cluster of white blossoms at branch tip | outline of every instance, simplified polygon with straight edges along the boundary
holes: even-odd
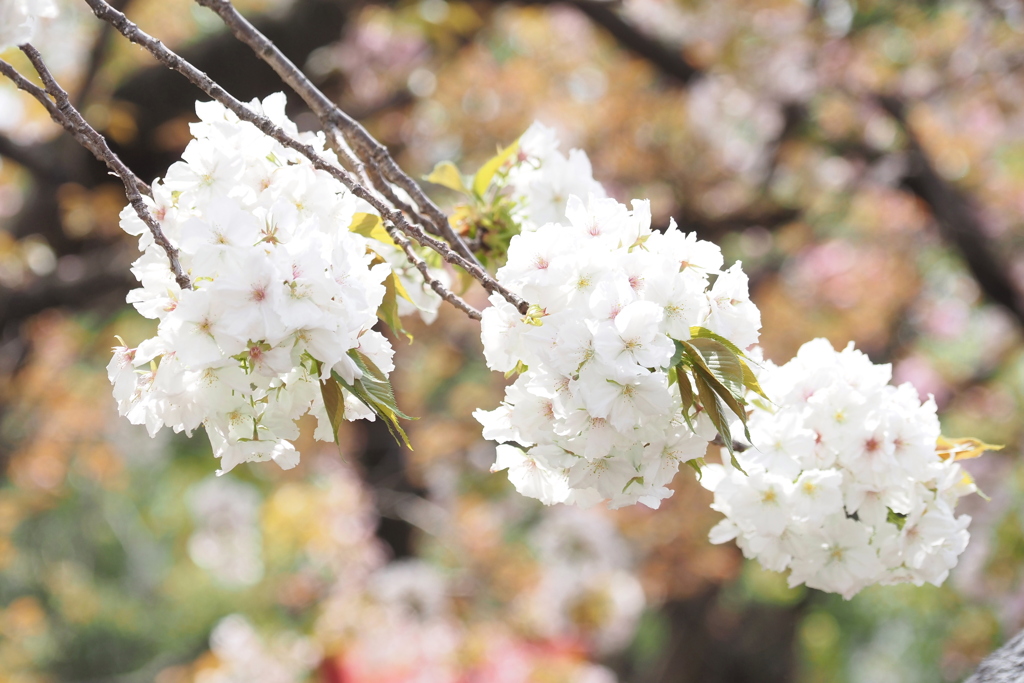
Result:
[[[943,459],[935,450],[940,431],[934,401],[921,402],[913,385],[890,386],[891,366],[874,364],[851,345],[837,353],[826,340],[818,339],[804,345],[794,359],[779,368],[767,362],[759,381],[775,406],[756,401],[749,425],[753,447],[737,456],[747,474],[726,465],[707,467],[702,482],[716,494],[713,507],[727,517],[710,532],[714,544],[735,539],[745,555],[776,571],[790,570],[789,585],[803,584],[849,598],[868,585],[908,582],[941,584],[968,543],[969,516],[953,514],[957,499],[977,490],[953,458]]]
[[[0,0],[0,53],[9,48],[29,43],[33,40],[41,19],[51,19],[57,16],[57,8],[53,0]]]
[[[183,291],[173,278],[166,255],[130,206],[122,212],[122,228],[139,238],[143,254],[132,267],[142,286],[129,294],[129,300],[143,316],[159,320],[158,334],[135,348],[117,347],[108,369],[121,414],[155,432],[165,426],[188,433],[203,424],[225,473],[241,462],[272,459],[285,469],[298,463],[298,454],[290,441],[298,436],[297,419],[309,411],[320,418],[316,438],[333,440],[318,380],[334,372],[350,384],[363,375],[357,360],[369,361],[383,374],[393,370],[391,345],[373,329],[391,268],[371,250],[384,246],[347,229],[360,207],[355,198],[333,178],[216,103],[196,104],[200,122],[192,125],[193,138],[182,157],[154,187],[151,210],[169,239],[179,248],[182,268],[190,277],[194,288]],[[322,135],[300,134],[285,114],[285,95],[277,94],[249,106],[330,160]],[[345,419],[374,418],[371,411],[345,390]]]
[[[701,457],[716,431],[703,414],[690,429],[683,415],[679,388],[670,383],[668,369],[678,340],[690,340],[692,326],[703,327],[744,348],[757,341],[761,315],[749,299],[747,278],[738,263],[724,272],[720,248],[670,226],[665,232],[652,231],[649,202],[633,200],[631,209],[613,199],[591,195],[587,201],[570,194],[561,223],[550,223],[512,237],[506,265],[496,273],[499,281],[534,305],[527,317],[496,295],[482,319],[482,336],[487,366],[496,371],[522,373],[506,392],[504,403],[494,411],[474,413],[484,427],[484,437],[499,442],[495,469],[505,469],[519,492],[548,504],[567,503],[588,506],[607,499],[612,508],[639,502],[655,508],[672,493],[666,488],[682,462]]]
[[[571,149],[568,156],[561,154],[558,137],[554,130],[536,122],[519,138],[517,161],[510,170],[507,181],[513,199],[517,200],[521,210],[516,215],[523,232],[532,231],[547,223],[564,223],[567,219],[567,204],[569,196],[602,198],[606,196],[604,188],[593,178],[591,163],[585,152],[578,149]]]

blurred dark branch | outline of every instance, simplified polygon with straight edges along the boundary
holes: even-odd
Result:
[[[615,3],[604,0],[568,0],[562,3],[575,8],[604,29],[625,49],[656,67],[660,73],[684,86],[703,74],[702,70],[689,62],[680,49],[670,46],[657,38],[649,35],[622,16],[615,8]],[[549,5],[555,4],[558,0],[522,0],[522,4]]]
[[[781,105],[784,122],[779,134],[768,144],[767,155],[769,160],[764,175],[761,186],[762,194],[767,194],[776,173],[780,159],[780,154],[786,142],[798,136],[807,120],[808,112],[806,104],[798,102],[786,102]]]
[[[117,294],[123,303],[123,296],[136,283],[129,269],[131,258],[124,248],[118,247],[109,247],[77,256],[64,257],[76,260],[71,268],[59,266],[54,274],[35,279],[26,288],[0,288],[0,329],[6,332],[30,317],[50,308],[62,308],[83,309],[95,305],[109,295]]]
[[[170,164],[178,160],[180,149],[169,149],[158,141],[160,127],[165,123],[183,117],[194,118],[197,95],[190,83],[162,65],[156,65],[139,71],[128,78],[115,91],[112,99],[134,104],[139,134],[133,142],[118,149],[123,158],[147,179],[162,175]],[[288,59],[297,64],[304,64],[314,50],[340,39],[343,27],[362,5],[361,0],[295,0],[288,12],[279,17],[258,17],[251,22],[277,46]],[[240,42],[227,30],[181,49],[180,56],[243,101],[263,97],[282,89],[281,80],[269,66],[255,56],[247,45]]]
[[[795,678],[797,649],[794,645],[797,629],[813,596],[810,590],[794,605],[772,605],[752,603],[741,605],[725,600],[718,588],[690,598],[670,601],[660,611],[670,624],[669,641],[656,668],[631,678],[638,683],[790,683]]]
[[[904,103],[895,97],[882,95],[875,98],[877,102],[901,127],[906,137],[907,167],[901,183],[927,204],[935,218],[942,236],[959,253],[987,297],[1005,308],[1014,315],[1020,325],[1024,328],[1024,293],[1020,292],[1008,273],[1006,265],[996,256],[997,248],[986,234],[971,200],[957,188],[940,175],[907,121]]]
[[[28,146],[19,144],[0,134],[0,155],[18,164],[34,175],[37,179],[52,182],[59,182],[59,173],[42,153],[41,146]]]
[[[72,99],[76,107],[80,107],[89,100],[98,75],[105,61],[112,43],[112,38],[115,33],[112,27],[108,24],[102,24],[91,48],[86,68],[81,82],[76,93]],[[120,11],[125,11],[133,0],[112,0],[111,4]]]
[[[567,4],[579,10],[607,31],[624,48],[647,61],[654,66],[664,75],[686,86],[704,72],[689,62],[679,49],[670,46],[658,39],[645,33],[633,24],[625,19],[614,8],[612,3],[600,0],[570,0]]]
[[[720,241],[725,235],[756,226],[773,231],[799,219],[802,212],[798,208],[781,207],[766,205],[753,205],[718,218],[710,218],[701,215],[684,213],[680,214],[678,221],[679,228],[686,232],[695,232],[700,239],[716,242]]]
[[[367,186],[380,192],[387,198],[395,197],[389,182],[407,193],[418,209],[417,213],[407,215],[409,219],[423,217],[422,226],[429,233],[444,237],[455,251],[471,263],[482,268],[475,256],[452,227],[443,211],[425,194],[419,184],[400,169],[387,149],[368,133],[362,125],[327,98],[279,48],[235,9],[230,0],[196,0],[197,3],[216,12],[235,36],[249,47],[281,77],[303,100],[320,121],[335,151],[342,155],[346,152],[340,142],[340,135],[357,159],[358,170],[368,167],[374,169],[375,174],[360,173],[368,181]]]
[[[381,515],[376,535],[389,546],[395,559],[414,555],[416,527],[431,533],[436,531],[439,517],[439,510],[425,498],[427,492],[411,483],[407,461],[408,453],[395,440],[381,420],[372,422],[360,421],[358,428],[362,430],[366,440],[364,448],[360,450],[358,457],[364,480],[374,491]]]
[[[149,186],[138,178],[107,145],[105,138],[89,125],[79,111],[71,104],[68,94],[57,82],[46,66],[40,53],[32,45],[26,44],[19,47],[32,64],[45,86],[45,94],[36,87],[26,83],[18,74],[5,69],[4,74],[13,80],[19,88],[31,94],[46,107],[54,121],[60,124],[81,144],[103,163],[122,181],[127,198],[141,221],[146,225],[158,246],[165,252],[176,281],[182,289],[191,289],[191,281],[182,269],[178,257],[178,251],[169,241],[143,199],[143,195],[152,195]],[[10,67],[6,63],[0,62],[3,67]],[[46,96],[52,97],[52,103]]]

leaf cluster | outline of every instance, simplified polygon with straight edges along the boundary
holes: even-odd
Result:
[[[692,430],[693,420],[700,411],[705,412],[720,435],[730,455],[733,466],[743,471],[736,457],[729,412],[741,421],[746,439],[751,441],[747,424],[746,395],[748,391],[768,400],[750,366],[744,352],[726,339],[702,327],[691,327],[691,338],[686,341],[675,340],[676,351],[670,363],[670,381],[678,385],[682,402],[683,417]]]
[[[450,220],[452,226],[467,242],[488,266],[496,267],[504,261],[512,237],[520,232],[520,226],[514,216],[519,204],[505,191],[509,172],[520,159],[518,140],[484,163],[472,178],[464,177],[452,162],[444,161],[437,164],[426,180],[457,192],[466,199],[454,207]]]
[[[321,391],[336,443],[345,410],[343,388],[364,404],[386,425],[393,436],[411,450],[411,445],[407,435],[399,422],[399,418],[408,420],[415,419],[407,415],[398,408],[392,387],[386,375],[366,356],[353,348],[348,355],[362,372],[362,376],[349,383],[336,372],[332,370],[331,377],[321,381]]]

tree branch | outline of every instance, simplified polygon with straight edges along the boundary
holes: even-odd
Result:
[[[384,178],[404,190],[426,216],[428,229],[434,234],[444,236],[455,250],[471,263],[480,266],[475,256],[450,225],[446,216],[425,194],[418,184],[400,169],[385,147],[369,134],[364,127],[334,104],[265,36],[241,15],[228,0],[195,0],[198,4],[214,11],[237,38],[247,45],[279,75],[306,103],[321,121],[326,131],[337,128],[362,162],[376,166]],[[377,187],[383,192],[385,187]]]
[[[426,263],[413,249],[408,239],[397,230],[393,225],[385,224],[385,228],[390,236],[403,250],[407,258],[420,272],[425,281],[438,296],[465,313],[470,318],[478,321],[482,319],[481,313],[453,292],[444,287],[442,283],[432,276]]]
[[[322,158],[314,148],[293,139],[266,117],[257,114],[227,92],[205,74],[148,34],[103,0],[86,0],[98,18],[111,24],[128,39],[144,48],[166,66],[178,72],[241,119],[254,125],[262,132],[281,144],[302,154],[318,169],[327,173],[340,182],[358,197],[365,200],[378,211],[382,218],[419,243],[436,251],[446,261],[463,269],[480,282],[488,292],[499,294],[525,315],[530,305],[526,301],[500,284],[481,267],[467,260],[444,242],[429,236],[421,229],[411,224],[402,213],[389,206],[356,180],[347,170]]]
[[[1019,683],[1024,675],[1024,631],[1022,631],[1000,648],[991,654],[981,663],[976,671],[965,683]]]
[[[607,31],[623,47],[657,67],[660,72],[685,86],[703,74],[702,70],[690,63],[679,50],[671,47],[651,36],[646,34],[614,10],[611,3],[604,0],[570,0],[567,4],[579,10]]]
[[[703,70],[689,62],[680,50],[661,41],[645,33],[614,9],[614,3],[607,0],[564,0],[563,4],[575,8],[604,29],[625,49],[656,67],[663,75],[684,86],[703,75]],[[522,4],[547,5],[557,4],[558,0],[521,0]]]
[[[178,258],[178,251],[165,236],[159,224],[151,214],[142,197],[143,192],[149,194],[150,190],[110,149],[102,135],[92,128],[72,105],[67,93],[61,88],[47,68],[40,53],[27,43],[20,48],[29,59],[45,85],[44,91],[28,81],[10,65],[0,59],[0,72],[15,82],[18,87],[32,95],[45,107],[55,121],[64,127],[77,140],[110,168],[122,181],[128,199],[136,213],[152,233],[155,241],[166,253],[176,281],[182,289],[191,289],[190,279],[183,273]]]
[[[935,218],[942,236],[961,255],[972,274],[988,298],[1004,307],[1014,315],[1020,325],[1024,327],[1024,295],[1011,279],[1004,264],[996,257],[997,249],[986,235],[970,200],[960,191],[939,174],[908,123],[903,102],[892,96],[876,96],[875,100],[900,126],[906,135],[908,167],[902,181],[905,186],[927,204]]]
[[[121,247],[108,247],[95,250],[79,256],[70,256],[65,258],[78,259],[81,271],[73,277],[64,276],[59,269],[57,273],[36,279],[26,287],[15,289],[0,287],[0,331],[6,330],[28,318],[50,308],[61,307],[81,308],[95,303],[99,297],[108,294],[119,293],[123,297],[136,283],[128,268],[131,258]]]

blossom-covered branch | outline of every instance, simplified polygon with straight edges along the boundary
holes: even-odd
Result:
[[[430,273],[428,265],[413,249],[409,240],[391,225],[386,225],[387,232],[395,243],[402,249],[406,257],[416,268],[421,274],[426,284],[440,297],[463,312],[472,319],[481,320],[482,316],[481,312],[471,306],[463,299],[448,289],[436,278]]]
[[[198,87],[241,119],[254,125],[263,133],[279,143],[302,154],[319,170],[326,172],[340,182],[356,196],[370,204],[386,220],[417,242],[434,250],[446,261],[463,269],[482,284],[488,292],[498,294],[523,313],[527,312],[529,304],[490,276],[482,267],[467,260],[443,241],[433,238],[414,225],[400,212],[389,206],[339,165],[326,160],[312,147],[294,139],[268,118],[255,112],[223,89],[206,75],[144,31],[103,0],[85,0],[99,18],[111,24],[128,39],[144,48],[168,67],[182,74]]]
[[[247,45],[277,73],[285,83],[294,89],[320,120],[328,134],[337,129],[362,162],[379,171],[380,179],[390,181],[408,194],[426,217],[425,225],[432,234],[445,237],[458,253],[473,263],[479,264],[472,252],[452,228],[445,214],[425,194],[416,182],[399,168],[385,147],[370,135],[364,127],[330,101],[280,49],[237,11],[229,0],[195,0],[198,4],[216,12],[236,37]],[[374,182],[376,188],[386,195],[394,195],[384,182]]]
[[[72,105],[66,92],[60,86],[49,71],[38,51],[28,43],[20,46],[45,84],[45,91],[24,78],[13,66],[0,59],[0,72],[12,81],[20,89],[30,94],[46,108],[52,119],[63,127],[99,160],[106,164],[122,181],[127,197],[133,208],[165,253],[176,281],[183,289],[191,287],[190,279],[183,271],[179,262],[177,249],[168,241],[160,225],[151,214],[142,194],[151,194],[150,188],[133,173],[108,146],[105,140],[81,115]]]

